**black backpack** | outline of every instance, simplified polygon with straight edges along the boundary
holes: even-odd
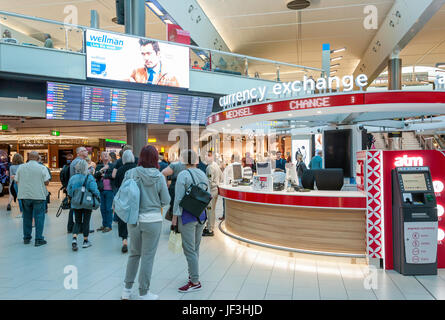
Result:
[[[70,177],[70,166],[69,164],[65,164],[60,173],[60,179],[62,186],[63,189],[66,189],[68,185]]]
[[[187,171],[190,175],[192,179],[192,183],[187,189],[184,196],[179,204],[179,206],[186,210],[192,215],[197,218],[199,224],[203,224],[202,223],[199,218],[210,202],[212,198],[211,194],[207,190],[207,186],[205,183],[201,182],[197,184],[196,183],[191,171],[187,169]],[[201,184],[205,185],[205,189],[201,188]]]

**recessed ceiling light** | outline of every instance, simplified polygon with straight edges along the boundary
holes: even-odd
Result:
[[[345,46],[344,48],[337,49],[335,50],[331,50],[331,53],[335,53],[342,52],[346,50]]]
[[[163,16],[164,15],[160,9],[153,3],[152,2],[148,2],[148,6],[159,16]]]
[[[287,8],[291,10],[301,10],[306,8],[310,6],[310,2],[306,0],[294,0],[287,3]]]

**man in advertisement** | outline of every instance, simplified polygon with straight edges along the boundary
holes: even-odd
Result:
[[[144,67],[135,69],[131,74],[129,81],[132,82],[168,86],[172,86],[179,87],[179,82],[174,75],[170,75],[162,70],[162,64],[159,43],[155,41],[144,39],[139,39],[141,54],[144,61]]]

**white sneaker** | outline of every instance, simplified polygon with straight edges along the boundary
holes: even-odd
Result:
[[[82,247],[83,248],[87,248],[92,246],[92,243],[89,241],[84,241]]]
[[[159,298],[159,296],[148,291],[146,295],[142,296],[139,295],[138,298],[140,300],[158,300]]]
[[[129,300],[131,298],[132,290],[133,289],[127,289],[124,287],[122,291],[121,298],[121,300]]]

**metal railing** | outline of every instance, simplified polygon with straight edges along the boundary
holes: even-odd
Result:
[[[298,65],[222,51],[173,42],[125,34],[125,36],[148,39],[163,43],[167,43],[190,48],[190,68],[202,71],[224,73],[244,77],[275,81],[290,81],[303,79],[304,75],[316,78],[322,74],[322,69]],[[62,50],[84,54],[86,50],[85,41],[85,32],[89,30],[105,32],[117,35],[124,35],[124,34],[102,29],[98,29],[30,16],[0,10],[0,29],[3,37],[0,42],[42,47],[51,50]],[[49,34],[51,41],[46,41]],[[5,30],[9,31],[9,35],[5,34]]]

